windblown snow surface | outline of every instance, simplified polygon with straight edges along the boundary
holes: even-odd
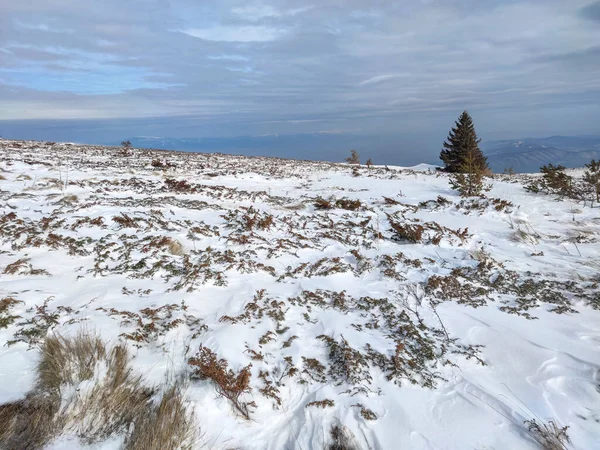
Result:
[[[462,199],[450,189],[447,177],[422,164],[417,169],[376,167],[352,169],[349,165],[265,158],[139,150],[124,155],[121,149],[64,144],[0,141],[0,298],[14,298],[0,323],[0,404],[22,398],[35,386],[38,346],[48,334],[75,335],[84,328],[113,343],[124,342],[131,348],[134,368],[151,384],[162,385],[178,377],[189,380],[185,395],[201,433],[197,448],[288,449],[323,449],[329,446],[331,426],[346,427],[356,449],[534,449],[540,447],[524,421],[567,425],[573,449],[600,449],[600,210],[523,190],[528,175],[496,176],[485,198]],[[239,416],[208,380],[193,379],[188,361],[204,345],[238,371],[251,363],[251,390],[241,398],[249,405],[250,421]],[[122,436],[88,447],[74,436],[60,436],[48,449],[91,448],[113,450],[123,447]]]

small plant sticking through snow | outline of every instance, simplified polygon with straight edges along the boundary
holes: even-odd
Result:
[[[0,449],[41,449],[62,435],[76,436],[83,442],[92,444],[120,436],[124,442],[123,450],[174,450],[193,447],[198,438],[193,414],[185,404],[181,388],[177,386],[166,388],[157,405],[152,398],[160,393],[154,388],[147,386],[142,377],[132,371],[127,349],[123,346],[109,347],[98,337],[83,332],[73,338],[57,336],[47,338],[41,347],[41,354],[37,369],[37,385],[25,399],[6,404],[0,405]]]
[[[216,354],[206,347],[201,347],[195,357],[190,358],[187,363],[194,368],[192,376],[203,380],[210,380],[213,384],[218,394],[228,400],[236,412],[246,419],[250,419],[250,410],[255,406],[254,402],[246,402],[241,399],[242,395],[250,392],[250,371],[251,365],[244,367],[237,373],[228,368],[228,362],[224,359],[218,359]]]
[[[600,161],[592,160],[590,163],[585,165],[586,169],[583,177],[583,181],[587,184],[591,199],[593,204],[594,199],[598,203],[600,203]]]
[[[544,175],[542,177],[534,180],[528,185],[526,186],[526,190],[536,193],[541,192],[557,195],[561,197],[568,197],[572,194],[573,178],[565,173],[565,167],[561,165],[555,166],[553,164],[549,164],[540,168],[540,172]]]
[[[525,423],[529,432],[540,445],[543,450],[568,450],[567,444],[571,443],[568,434],[568,426],[561,427],[551,420],[547,423],[539,423],[534,419],[525,421]]]

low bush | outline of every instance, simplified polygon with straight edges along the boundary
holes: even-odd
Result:
[[[250,392],[250,369],[251,365],[244,367],[237,373],[228,367],[228,362],[224,359],[218,359],[216,354],[206,347],[200,347],[199,351],[196,356],[189,359],[188,364],[194,367],[193,377],[205,380],[208,379],[213,383],[218,394],[228,400],[232,406],[240,415],[246,419],[250,419],[250,409],[255,406],[253,402],[246,402],[241,399],[242,394]]]

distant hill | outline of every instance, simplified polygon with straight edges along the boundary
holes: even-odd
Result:
[[[148,148],[194,152],[237,154],[249,156],[267,156],[308,160],[342,162],[350,153],[350,149],[357,149],[363,162],[370,158],[377,164],[386,164],[406,167],[424,163],[439,164],[439,147],[444,137],[407,134],[402,136],[376,135],[356,135],[333,132],[316,132],[297,134],[269,134],[258,136],[210,137],[193,138],[133,137],[128,138],[136,148]],[[120,141],[102,142],[111,145],[119,145]]]
[[[348,156],[350,148],[363,148],[369,145],[370,140],[365,137],[324,133],[307,133],[290,135],[269,134],[261,136],[214,137],[198,138],[133,137],[129,139],[135,148],[146,148],[195,152],[215,152],[227,154],[242,154],[248,156],[269,156],[300,159],[342,161],[344,157]]]
[[[516,172],[538,172],[540,167],[549,163],[563,165],[569,168],[581,167],[593,159],[600,159],[600,136],[554,136],[545,138],[526,138],[514,140],[505,140],[484,142],[481,147],[488,158],[490,166],[494,172],[501,172],[510,167]]]
[[[270,156],[311,160],[342,161],[349,153],[349,149],[354,148],[358,150],[363,161],[370,157],[378,164],[410,166],[423,162],[439,164],[438,155],[434,140],[420,143],[433,151],[419,149],[417,145],[380,136],[361,136],[330,133],[307,133],[288,135],[271,134],[260,136],[217,137],[197,138],[133,137],[129,139],[134,147],[197,152],[215,152],[229,154],[241,154],[249,156]],[[592,159],[600,159],[600,136],[555,136],[546,138],[527,138],[511,140],[487,141],[480,146],[488,158],[491,167],[496,173],[512,167],[515,172],[538,172],[541,166],[549,163],[560,164],[570,168],[581,167]]]

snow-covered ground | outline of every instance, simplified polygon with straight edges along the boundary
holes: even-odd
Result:
[[[0,140],[0,298],[16,299],[0,315],[0,353],[0,404],[22,398],[34,387],[38,345],[49,332],[72,336],[83,329],[96,332],[110,342],[128,342],[135,369],[156,386],[178,377],[188,378],[193,369],[187,362],[203,345],[225,360],[235,372],[251,364],[251,390],[242,400],[250,405],[250,421],[239,416],[208,380],[191,380],[185,393],[203,435],[197,448],[290,449],[323,449],[328,445],[332,425],[343,425],[353,436],[354,445],[363,449],[539,449],[524,421],[554,422],[567,427],[573,449],[600,449],[600,210],[524,191],[522,183],[528,176],[497,176],[486,199],[462,199],[450,189],[446,176],[423,164],[413,170],[394,167],[361,167],[356,177],[349,165],[261,158],[134,150],[126,157],[120,149]],[[88,448],[71,435],[53,442],[52,449]],[[118,436],[89,448],[116,449],[123,443]]]

